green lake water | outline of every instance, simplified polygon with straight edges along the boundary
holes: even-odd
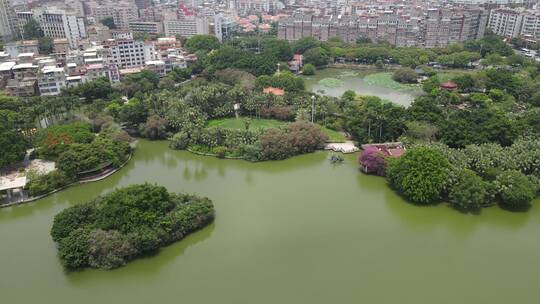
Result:
[[[126,167],[103,181],[72,187],[42,200],[15,207],[0,209],[0,296],[3,303],[53,303],[58,304],[131,303],[180,303],[199,304],[280,303],[284,304],[377,303],[538,303],[537,279],[540,273],[540,209],[537,205],[525,213],[511,213],[495,207],[483,210],[479,215],[462,214],[444,205],[423,208],[410,205],[387,187],[384,179],[359,173],[354,155],[347,155],[343,165],[330,165],[327,153],[322,152],[296,157],[285,161],[257,163],[203,157],[168,149],[166,142],[141,141],[133,158]],[[54,215],[66,207],[92,199],[117,187],[146,181],[163,185],[172,191],[196,193],[210,197],[216,205],[216,219],[213,224],[182,241],[162,249],[156,255],[137,260],[122,268],[110,271],[88,270],[72,273],[64,272],[49,234]]]
[[[423,92],[419,89],[401,90],[393,89],[387,86],[372,84],[366,82],[364,78],[368,75],[376,73],[380,73],[380,70],[374,70],[370,69],[358,70],[331,68],[317,70],[315,75],[304,77],[307,89],[312,91],[321,93],[327,95],[335,97],[340,97],[345,91],[350,90],[354,91],[358,94],[363,95],[377,96],[401,105],[407,106],[411,104],[415,97],[419,96]],[[340,82],[330,81],[334,79]]]

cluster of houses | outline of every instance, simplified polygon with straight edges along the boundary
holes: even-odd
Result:
[[[105,40],[101,43],[95,43],[84,48],[70,49],[67,39],[53,39],[53,52],[45,56],[39,54],[38,40],[18,41],[6,44],[3,52],[0,52],[0,90],[5,90],[7,95],[21,97],[28,97],[40,95],[47,96],[57,95],[66,87],[76,86],[82,83],[104,77],[108,78],[112,82],[117,82],[127,75],[147,70],[155,72],[161,76],[165,76],[176,68],[186,68],[197,60],[196,56],[187,52],[175,37],[169,37],[159,38],[155,41],[140,41],[133,39],[132,33],[128,31],[113,32],[112,38]]]

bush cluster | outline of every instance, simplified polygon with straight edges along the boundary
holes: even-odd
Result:
[[[440,144],[425,146],[420,145],[409,149],[402,158],[387,160],[387,172],[386,176],[391,184],[407,198],[415,203],[428,204],[447,198],[452,205],[459,209],[477,209],[497,202],[510,209],[523,209],[529,206],[540,190],[540,163],[537,158],[540,151],[540,140],[526,139],[520,139],[508,148],[495,144],[471,145],[463,149],[452,149]]]
[[[29,174],[27,177],[29,181],[26,185],[26,188],[30,196],[34,197],[37,196],[46,194],[63,187],[75,181],[70,177],[63,172],[58,170],[55,170],[49,173],[40,175],[33,173]]]
[[[64,151],[68,148],[70,144],[76,144],[74,143],[83,144],[90,143],[95,137],[91,130],[90,124],[79,122],[69,124],[55,125],[41,130],[34,136],[34,145],[37,149],[37,153],[41,158],[54,159],[60,155]]]
[[[60,188],[76,181],[78,173],[94,169],[98,169],[102,166],[111,165],[116,168],[121,165],[128,159],[131,149],[129,142],[132,138],[124,131],[120,130],[118,126],[114,124],[104,124],[99,127],[103,130],[98,134],[89,133],[91,137],[82,136],[74,142],[66,141],[61,144],[51,147],[44,145],[40,147],[42,155],[55,155],[56,163],[56,170],[49,173],[41,175],[34,173],[27,175],[28,181],[26,188],[31,196],[36,196],[45,194]],[[77,129],[82,126],[84,131],[80,131],[79,134],[86,134],[87,125],[78,123],[76,128],[69,127],[55,128],[52,130],[45,129],[41,132],[48,135],[44,138],[50,138],[50,134],[58,134],[57,129]],[[65,138],[78,138],[70,135]]]
[[[253,161],[273,160],[284,159],[295,155],[312,152],[323,147],[328,138],[317,125],[301,121],[290,124],[284,129],[271,128],[264,131],[259,130],[253,131],[216,128],[206,128],[189,134],[185,132],[179,132],[172,137],[170,147],[176,149],[189,149],[196,152],[213,154],[219,157],[235,157]]]
[[[181,239],[192,232],[209,224],[214,219],[214,208],[212,203],[209,199],[187,194],[177,194],[169,193],[164,187],[147,184],[141,184],[118,189],[109,194],[99,197],[87,203],[79,204],[64,210],[55,216],[51,232],[52,239],[58,244],[59,256],[67,269],[75,269],[87,267],[109,269],[123,266],[130,260]]]

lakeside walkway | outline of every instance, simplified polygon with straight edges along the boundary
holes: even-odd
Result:
[[[352,153],[359,151],[359,148],[351,141],[347,141],[343,143],[329,143],[325,146],[325,150],[330,150],[336,152],[340,152],[345,154]]]

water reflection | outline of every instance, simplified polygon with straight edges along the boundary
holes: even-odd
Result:
[[[88,277],[97,276],[103,279],[114,281],[120,278],[129,276],[130,280],[139,277],[143,277],[147,279],[158,276],[162,270],[184,254],[190,248],[203,243],[211,237],[214,232],[216,225],[215,221],[213,223],[198,231],[189,235],[182,240],[165,247],[161,248],[153,254],[138,258],[119,268],[111,270],[91,269],[87,269],[75,272],[68,272],[66,277],[70,284],[76,287],[84,286],[88,281]]]

